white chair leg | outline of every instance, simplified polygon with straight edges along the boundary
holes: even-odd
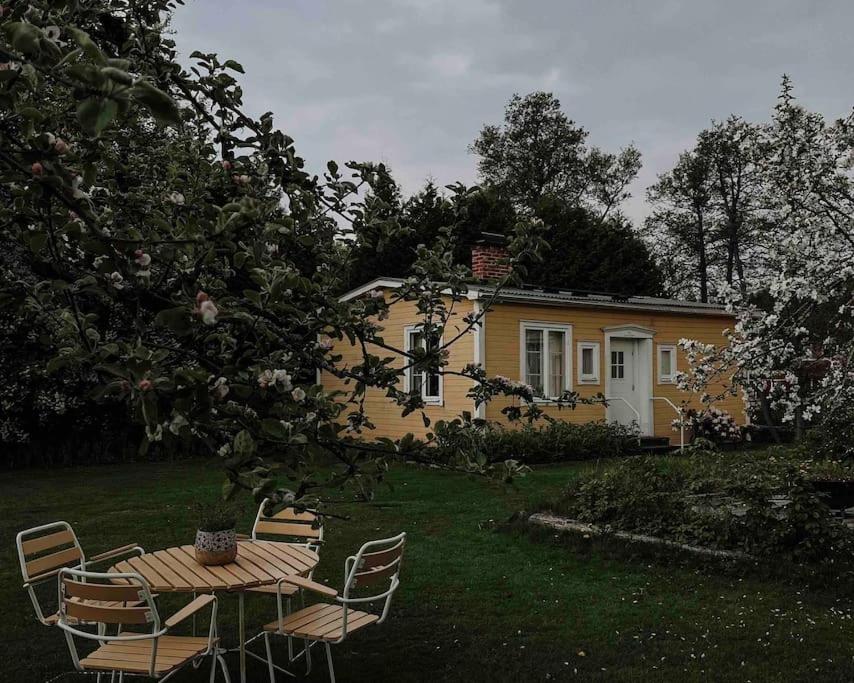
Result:
[[[211,666],[209,678],[209,683],[214,683],[216,674],[217,664],[217,656],[214,654],[212,654],[211,661]]]
[[[293,648],[293,643],[292,639],[289,635],[287,638],[289,663],[292,663],[294,661]],[[291,598],[287,598],[287,614],[290,615],[292,610]]]
[[[222,670],[225,681],[225,683],[231,683],[231,681],[227,666],[222,656],[220,655],[216,655],[216,658],[219,663]]]
[[[331,683],[335,683],[335,677],[330,643],[325,643],[326,650],[326,654],[328,666],[330,679]]]
[[[275,675],[271,649],[270,636],[270,632],[265,632],[264,636],[267,658],[268,669],[269,675],[270,683],[275,683]]]

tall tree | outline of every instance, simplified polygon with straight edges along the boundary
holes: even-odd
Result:
[[[691,341],[684,343],[692,369],[683,379],[684,386],[701,392],[719,378],[732,379],[731,386],[769,404],[796,427],[807,421],[849,410],[854,398],[854,196],[854,114],[829,124],[819,113],[809,112],[795,101],[789,79],[785,79],[770,125],[762,128],[761,155],[756,156],[755,181],[760,189],[759,199],[748,206],[760,214],[764,238],[761,277],[745,278],[746,293],[739,288],[726,291],[727,299],[739,313],[738,323],[729,334],[728,344],[718,347]]]
[[[483,231],[511,235],[516,221],[516,216],[512,206],[492,188],[478,188],[468,191],[461,187],[455,188],[454,196],[458,197],[456,212],[450,198],[437,187],[433,181],[428,181],[420,191],[398,203],[395,209],[389,212],[390,204],[370,195],[366,201],[365,213],[353,224],[355,239],[346,244],[352,253],[347,288],[352,288],[380,277],[408,277],[416,260],[419,245],[431,245],[446,228],[454,238],[453,260],[456,265],[470,266],[470,247]],[[377,220],[376,213],[380,213],[383,220]]]
[[[682,153],[676,166],[670,171],[660,176],[657,183],[648,189],[648,199],[655,209],[647,220],[648,230],[658,236],[654,241],[657,254],[662,261],[675,264],[669,282],[671,289],[681,294],[696,295],[702,303],[709,301],[709,265],[712,189],[712,166],[709,158],[694,151]]]
[[[716,123],[699,134],[694,148],[682,154],[672,170],[660,175],[657,182],[648,189],[647,197],[654,208],[646,223],[649,243],[661,261],[672,266],[668,284],[673,293],[694,297],[706,302],[712,293],[730,287],[737,287],[743,297],[748,290],[751,274],[746,265],[749,261],[756,269],[767,246],[766,226],[762,210],[761,160],[765,128],[733,116],[723,122]]]
[[[485,184],[496,187],[523,212],[532,213],[545,197],[556,199],[571,207],[585,206],[601,217],[608,216],[628,195],[627,187],[640,169],[640,153],[631,145],[614,155],[586,145],[587,131],[568,118],[561,108],[560,101],[550,92],[535,92],[523,97],[515,93],[507,105],[503,125],[485,125],[469,150],[479,156],[478,168],[481,179]]]

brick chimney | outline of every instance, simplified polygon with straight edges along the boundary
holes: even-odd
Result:
[[[510,273],[511,267],[508,261],[510,254],[506,247],[506,241],[504,235],[494,233],[482,232],[480,238],[472,245],[471,252],[472,262],[471,266],[474,278],[480,280],[499,279]]]

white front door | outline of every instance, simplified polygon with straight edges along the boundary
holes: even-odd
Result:
[[[624,425],[630,425],[638,422],[638,416],[635,410],[641,412],[640,395],[640,389],[638,379],[638,367],[640,358],[639,349],[639,340],[624,338],[612,338],[610,342],[610,357],[608,361],[608,379],[610,388],[608,397],[612,399],[609,403],[609,419]]]

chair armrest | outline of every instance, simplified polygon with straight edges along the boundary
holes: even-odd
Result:
[[[168,618],[164,623],[167,628],[171,628],[210,604],[216,601],[216,596],[209,594],[199,596]]]
[[[118,557],[136,551],[140,554],[144,554],[144,551],[141,547],[134,543],[130,543],[104,552],[89,558],[85,563],[95,563]]]
[[[286,583],[330,597],[338,597],[338,591],[330,587],[300,576],[287,576],[280,579],[279,583]]]
[[[251,536],[246,534],[238,533],[236,535],[236,540],[241,541],[247,541],[252,540]]]

